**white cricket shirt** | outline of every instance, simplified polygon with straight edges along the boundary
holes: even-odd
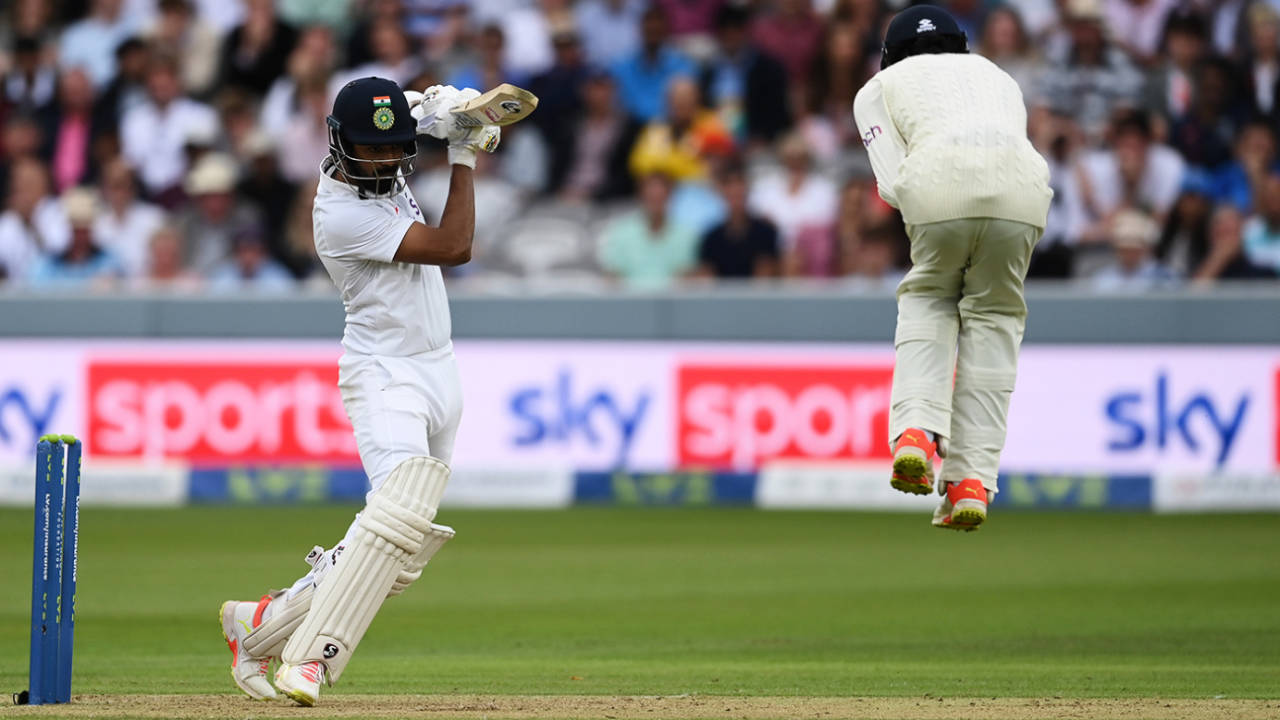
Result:
[[[854,104],[855,119],[871,161],[881,198],[901,211],[906,224],[920,224],[965,218],[986,217],[1013,220],[1044,228],[1052,194],[1046,162],[1026,137],[1027,116],[1021,92],[1013,78],[987,59],[975,54],[948,53],[910,56],[879,72],[858,92]]]
[[[322,263],[340,291],[347,314],[342,346],[351,353],[387,356],[410,356],[450,346],[451,322],[442,273],[438,266],[396,262],[392,259],[412,223],[424,221],[417,204],[407,188],[396,196],[362,199],[352,187],[327,175],[322,173],[313,209],[314,242]]]

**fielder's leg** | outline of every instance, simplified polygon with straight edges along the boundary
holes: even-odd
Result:
[[[973,529],[985,521],[988,502],[997,491],[997,472],[1006,434],[1008,406],[1016,379],[1017,359],[1027,312],[1023,292],[1024,280],[1033,250],[1043,231],[1025,223],[993,219],[981,219],[983,226],[964,280],[963,297],[959,305],[961,315],[949,449],[941,471],[942,491],[952,482],[968,495],[946,496],[933,524],[954,529]]]
[[[912,268],[898,287],[898,317],[895,335],[895,361],[889,421],[889,438],[894,456],[892,486],[901,491],[916,494],[927,494],[933,490],[933,461],[937,441],[948,432],[951,422],[951,383],[958,323],[958,304],[964,269],[972,242],[964,235],[965,227],[944,222],[910,226]]]

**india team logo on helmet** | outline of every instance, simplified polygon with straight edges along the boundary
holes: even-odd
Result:
[[[374,126],[380,130],[386,131],[392,128],[395,122],[395,116],[390,107],[391,101],[390,96],[379,96],[373,98],[373,103],[375,107],[373,118]]]

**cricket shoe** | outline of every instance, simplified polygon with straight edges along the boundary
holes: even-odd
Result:
[[[934,513],[932,523],[935,527],[963,531],[975,531],[985,522],[987,515],[987,506],[991,497],[979,479],[966,479],[960,482],[947,484],[946,493],[941,503]]]
[[[925,431],[915,428],[909,428],[898,437],[893,452],[893,471],[890,483],[893,488],[909,494],[927,495],[933,491],[933,459],[937,450],[937,444],[929,440]]]
[[[314,706],[319,698],[321,684],[324,680],[325,672],[323,664],[317,660],[296,665],[281,663],[275,675],[275,684],[283,694],[298,704],[304,706]]]
[[[271,700],[278,697],[269,680],[271,657],[255,658],[246,653],[243,648],[243,640],[256,627],[261,624],[262,614],[270,600],[268,595],[258,602],[244,601],[228,601],[223,603],[220,610],[220,617],[224,638],[233,656],[231,672],[235,684],[250,697],[256,700]]]

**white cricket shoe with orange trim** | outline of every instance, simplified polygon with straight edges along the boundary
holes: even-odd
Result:
[[[245,694],[256,700],[271,700],[278,697],[270,681],[271,658],[257,658],[249,656],[243,649],[243,639],[261,622],[262,612],[270,598],[264,597],[262,601],[228,601],[223,603],[219,612],[224,638],[233,656],[231,671],[234,682]]]
[[[282,663],[276,672],[275,683],[280,692],[298,704],[304,706],[314,706],[319,699],[321,683],[324,681],[325,671],[323,664],[317,660],[296,665]]]

